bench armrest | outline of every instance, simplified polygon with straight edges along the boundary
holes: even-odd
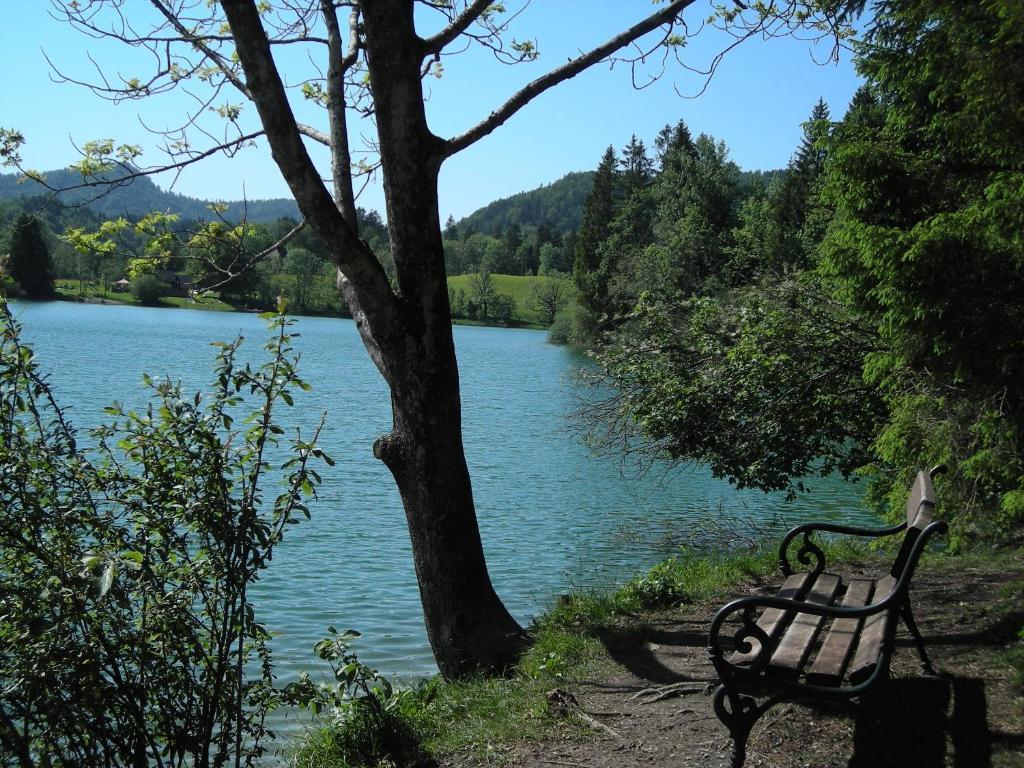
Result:
[[[817,531],[872,538],[878,538],[896,534],[906,529],[906,522],[886,528],[878,529],[869,529],[822,522],[813,522],[796,526],[787,533],[780,544],[778,561],[782,573],[786,576],[792,575],[794,571],[790,563],[788,552],[790,545],[797,536],[803,535],[803,541],[796,555],[796,561],[806,566],[811,565],[811,557],[815,558],[812,573],[819,574],[825,570],[825,554],[811,540],[811,534]]]
[[[780,544],[778,562],[784,576],[791,576],[794,572],[789,559],[788,550],[791,543],[797,536],[803,535],[803,541],[795,559],[804,566],[811,566],[812,556],[814,560],[813,574],[818,575],[825,570],[825,560],[823,552],[810,539],[812,533],[817,531],[872,538],[877,538],[893,535],[907,529],[907,522],[887,528],[873,529],[847,526],[824,522],[812,522],[796,526],[787,533]],[[938,464],[927,473],[932,480],[939,474],[945,473],[947,469],[946,465]],[[908,520],[912,521],[914,516],[908,516]]]

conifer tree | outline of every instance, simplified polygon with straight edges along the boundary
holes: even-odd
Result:
[[[687,156],[692,159],[696,159],[696,151],[692,135],[684,120],[680,119],[675,126],[666,124],[659,133],[655,140],[656,158],[661,171],[674,166],[678,171],[678,164],[683,156]]]
[[[452,215],[449,215],[447,219],[443,233],[443,238],[451,240],[459,239],[460,234],[458,226]]]
[[[610,221],[615,217],[618,161],[614,147],[608,146],[595,173],[592,191],[586,200],[581,225],[576,237],[573,273],[581,305],[596,317],[602,314],[608,286],[599,280],[597,273],[600,262],[598,251],[600,244],[608,237]]]
[[[786,178],[780,191],[779,206],[780,222],[795,233],[799,232],[805,221],[813,188],[823,169],[825,160],[825,152],[821,140],[828,134],[830,117],[829,108],[823,99],[819,98],[807,122],[803,124],[803,136],[800,144],[789,164]]]
[[[653,164],[648,155],[643,141],[638,139],[634,133],[628,145],[623,149],[621,165],[622,169],[622,188],[623,196],[627,197],[649,185],[653,177]]]
[[[53,294],[54,286],[54,273],[53,262],[37,219],[26,214],[21,214],[15,221],[9,245],[8,270],[12,278],[18,283],[29,298],[44,298]]]

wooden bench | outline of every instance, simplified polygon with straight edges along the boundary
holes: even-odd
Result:
[[[777,595],[740,598],[724,606],[714,617],[709,634],[709,654],[720,681],[714,693],[714,710],[733,738],[733,768],[740,768],[745,760],[747,738],[759,715],[778,700],[779,695],[760,706],[749,693],[767,691],[798,698],[851,699],[861,695],[887,677],[898,621],[902,619],[912,635],[926,674],[935,674],[909,606],[909,586],[920,556],[932,534],[946,532],[947,524],[933,520],[935,501],[932,479],[946,468],[940,465],[929,472],[919,472],[908,496],[906,522],[878,531],[824,523],[810,523],[795,527],[781,540],[779,561],[785,580]],[[905,533],[890,573],[878,579],[844,579],[826,571],[825,555],[810,537],[817,532],[877,538]],[[803,537],[795,560],[811,570],[795,574],[790,559],[790,546],[799,537]]]

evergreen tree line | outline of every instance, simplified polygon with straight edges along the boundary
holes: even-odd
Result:
[[[535,189],[493,201],[459,221],[460,230],[470,230],[498,237],[510,227],[517,224],[522,227],[537,226],[543,223],[561,234],[579,229],[582,204],[592,186],[592,172],[570,172],[559,180]]]
[[[815,141],[829,121],[828,107],[819,99],[806,125],[802,142],[785,173],[744,174],[729,158],[725,144],[704,133],[694,139],[684,121],[663,128],[656,138],[653,156],[635,135],[620,154],[608,146],[596,170],[593,189],[585,204],[582,222],[574,241],[572,273],[578,300],[558,331],[575,343],[598,347],[613,334],[641,301],[710,296],[756,281],[765,271],[779,274],[806,266],[814,234],[805,228],[813,185],[821,172],[822,154]]]
[[[609,148],[599,165],[575,245],[573,273],[577,299],[557,317],[554,329],[560,337],[593,347],[614,397],[594,406],[591,438],[598,446],[703,463],[738,486],[800,493],[808,477],[836,472],[869,478],[868,498],[881,509],[898,510],[911,473],[943,462],[951,469],[938,486],[943,508],[952,518],[954,547],[979,539],[1018,541],[1024,520],[1024,308],[1024,147],[1018,139],[1024,129],[1024,19],[1015,3],[968,4],[911,0],[879,7],[870,34],[857,49],[857,67],[866,80],[841,120],[834,122],[819,100],[786,173],[743,191],[723,145],[704,135],[694,140],[683,123],[663,130],[652,158],[635,139],[620,156]]]
[[[450,216],[443,231],[446,266],[448,276],[488,272],[498,274],[521,275],[542,275],[571,272],[574,249],[574,233],[562,234],[545,220],[536,226],[513,223],[495,236],[476,230],[472,223],[458,223]]]
[[[222,300],[238,306],[267,310],[275,308],[278,296],[286,298],[291,312],[343,316],[348,312],[337,290],[335,269],[327,262],[323,245],[309,228],[300,230],[286,245],[249,265],[252,255],[265,251],[295,228],[297,221],[288,217],[264,224],[252,222],[234,223],[211,212],[211,221],[181,220],[163,213],[109,220],[85,207],[70,206],[36,197],[0,201],[0,264],[8,294],[39,298],[53,298],[57,279],[76,281],[82,295],[109,294],[113,282],[125,277],[132,283],[131,290],[143,303],[155,303],[172,289],[157,274],[185,275],[196,289],[215,284]],[[359,209],[362,236],[379,253],[386,268],[391,264],[387,256],[387,228],[376,212]]]

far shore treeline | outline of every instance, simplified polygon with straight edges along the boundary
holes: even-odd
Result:
[[[144,175],[97,195],[95,189],[79,189],[81,176],[67,169],[43,173],[48,186],[69,189],[55,196],[39,194],[43,188],[31,180],[18,183],[15,174],[0,175],[0,254],[8,253],[14,232],[28,225],[27,219],[16,227],[18,216],[31,216],[46,246],[48,257],[29,257],[27,271],[41,274],[28,291],[11,284],[9,294],[185,307],[187,293],[175,278],[184,276],[188,288],[217,287],[199,306],[211,309],[273,309],[279,296],[287,297],[289,310],[301,314],[348,316],[322,243],[308,228],[234,278],[223,282],[224,272],[246,259],[239,253],[258,253],[290,232],[298,223],[294,202],[284,199],[214,203],[163,191]],[[450,216],[443,231],[453,317],[457,320],[494,325],[550,326],[559,310],[571,305],[576,238],[595,175],[593,171],[571,173],[551,184],[490,203],[457,222]],[[378,212],[359,209],[360,232],[394,278],[388,251],[386,226]],[[174,234],[165,258],[160,262],[142,262],[157,226]],[[740,199],[780,172],[742,172],[736,169]],[[119,228],[115,237],[88,238],[120,220],[132,225]],[[172,222],[152,218],[153,210],[176,216]],[[629,146],[645,151],[634,135]],[[142,277],[143,272],[161,276],[162,280]],[[121,279],[132,285],[114,286]]]

